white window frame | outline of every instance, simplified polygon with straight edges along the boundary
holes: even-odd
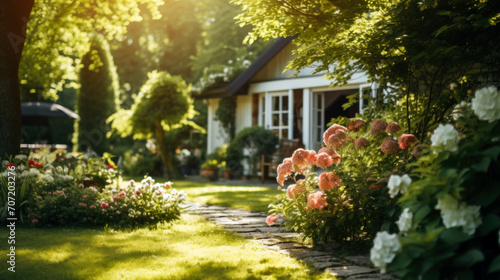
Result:
[[[259,94],[259,117],[258,121],[259,125],[263,126],[269,130],[279,130],[280,139],[283,136],[288,139],[293,139],[293,109],[294,104],[293,95],[293,90],[288,90],[288,92],[284,91],[276,92],[267,92],[263,94]],[[273,97],[279,97],[280,105],[278,110],[273,110],[272,105],[272,101]],[[278,114],[280,118],[279,125],[274,127],[272,120],[273,113]],[[281,101],[283,96],[286,96],[288,99],[288,110],[283,110]],[[288,125],[282,125],[283,121],[282,118],[284,114],[288,114]],[[282,135],[282,131],[286,129],[288,131],[287,135]]]
[[[322,133],[325,129],[325,96],[324,92],[312,92],[312,133],[311,142],[314,150],[319,150],[323,142]],[[321,103],[321,108],[318,108],[318,96]],[[318,135],[317,132],[318,128],[320,132],[319,139],[315,139]],[[318,113],[320,113],[320,119],[318,122]]]

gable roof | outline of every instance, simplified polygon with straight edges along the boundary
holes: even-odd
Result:
[[[290,36],[288,37],[280,37],[275,41],[254,60],[251,65],[229,83],[226,86],[208,90],[195,97],[197,99],[222,98],[237,95],[242,95],[247,93],[249,82],[262,68],[284,48],[297,36]]]

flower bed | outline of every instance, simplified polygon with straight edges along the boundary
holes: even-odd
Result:
[[[52,156],[53,161],[44,164],[40,161],[23,155],[18,155],[11,162],[7,161],[3,162],[1,169],[0,182],[3,198],[7,195],[7,171],[2,171],[8,167],[15,170],[17,176],[16,207],[17,216],[24,221],[27,217],[30,222],[38,226],[79,225],[105,225],[121,227],[133,227],[148,226],[153,227],[160,222],[167,222],[179,218],[180,214],[179,204],[187,197],[183,191],[178,192],[171,188],[172,182],[160,184],[149,177],[138,183],[131,181],[127,184],[122,183],[114,164],[108,157],[87,159],[67,157],[60,155]],[[7,203],[0,207],[1,218],[5,219],[7,215]],[[39,158],[51,158],[50,154]],[[4,203],[8,199],[2,199]]]

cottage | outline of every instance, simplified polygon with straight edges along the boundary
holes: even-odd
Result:
[[[214,119],[221,98],[235,96],[236,100],[235,129],[237,133],[244,128],[256,125],[262,126],[275,132],[280,138],[293,139],[300,139],[306,149],[319,149],[322,143],[322,134],[331,118],[343,115],[351,118],[358,112],[360,107],[352,108],[347,112],[343,110],[341,106],[346,100],[346,96],[360,91],[360,88],[369,88],[368,79],[363,73],[354,76],[346,85],[335,87],[330,87],[331,81],[326,79],[324,73],[313,74],[314,67],[303,69],[295,77],[291,71],[284,71],[287,64],[293,57],[292,51],[294,47],[291,43],[292,37],[278,39],[267,48],[246,70],[225,86],[203,92],[199,97],[208,100],[207,152],[210,153],[228,141],[228,137],[218,121]]]

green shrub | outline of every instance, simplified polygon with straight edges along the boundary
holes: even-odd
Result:
[[[252,169],[252,175],[256,175],[257,169],[257,163],[260,159],[261,155],[274,153],[279,141],[278,137],[271,131],[259,126],[253,126],[241,130],[231,142],[227,149],[227,154],[226,167],[232,170],[233,174],[241,173],[242,168],[240,163],[244,159],[249,159]],[[249,156],[245,156],[242,151],[246,148],[251,149],[251,153]]]
[[[390,234],[386,232],[378,234],[370,255],[373,263],[384,271],[399,271],[403,279],[500,279],[500,104],[500,93],[494,86],[476,91],[476,96],[471,103],[462,102],[449,112],[448,124],[441,124],[435,129],[431,138],[427,143],[427,149],[419,158],[417,162],[408,165],[413,182],[400,198],[398,203],[404,211],[398,221],[399,233]],[[392,186],[395,192],[401,191],[396,186]]]
[[[411,141],[403,141],[410,134],[403,134],[396,123],[389,124],[392,129],[385,130],[387,123],[377,119],[369,125],[361,120],[350,121],[341,117],[338,122],[349,125],[349,129],[341,125],[333,124],[324,134],[325,147],[317,151],[297,149],[291,158],[286,158],[278,168],[278,183],[282,186],[287,179],[295,180],[271,207],[270,214],[275,216],[282,215],[287,218],[286,227],[302,233],[315,244],[327,245],[333,242],[347,244],[348,241],[370,241],[380,229],[390,229],[399,213],[394,201],[387,193],[387,182],[389,174],[404,172],[405,164],[412,158],[410,146],[415,145],[416,140],[413,135]],[[394,138],[400,139],[400,145]]]

